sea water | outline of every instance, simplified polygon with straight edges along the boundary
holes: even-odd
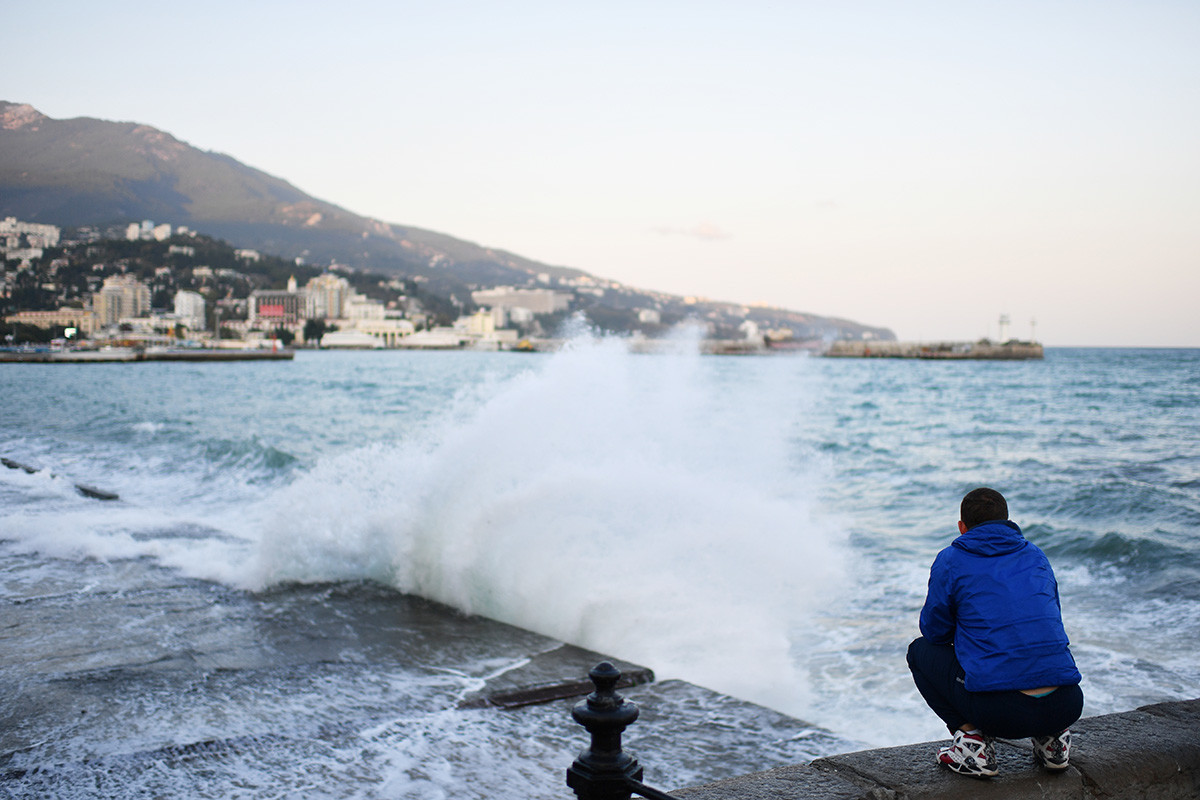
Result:
[[[662,678],[679,678],[794,715],[868,747],[940,738],[945,732],[916,694],[904,664],[934,554],[955,536],[958,500],[975,486],[993,486],[1008,496],[1012,516],[1053,562],[1090,716],[1200,694],[1200,350],[1049,349],[1043,362],[956,362],[700,356],[694,339],[682,334],[670,354],[633,355],[622,341],[583,336],[558,353],[299,352],[293,362],[4,365],[0,369],[0,456],[40,467],[40,471],[0,470],[0,602],[18,603],[35,591],[89,592],[124,568],[174,575],[208,585],[229,603],[266,603],[277,586],[336,587],[370,609],[375,587],[387,587],[649,666]],[[388,737],[384,724],[376,749],[395,766],[387,795],[466,796],[453,775],[424,775],[421,789],[405,790],[414,737]],[[337,690],[363,704],[388,680],[394,693],[416,697],[450,690],[363,674]],[[291,685],[323,681],[317,671],[272,682],[284,718],[291,702],[311,708],[321,697]],[[79,496],[77,482],[116,492],[122,500],[106,503]],[[55,621],[55,636],[87,637],[89,621]],[[311,604],[314,620],[330,602],[324,589],[288,601]],[[170,698],[144,725],[174,725]],[[1,676],[8,685],[22,681],[20,660],[8,660]],[[496,735],[469,726],[450,737],[460,743]],[[423,723],[431,728],[463,724],[432,712]],[[130,624],[130,647],[145,634]]]

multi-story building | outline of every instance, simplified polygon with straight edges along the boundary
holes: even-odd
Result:
[[[306,310],[306,297],[303,293],[295,291],[257,290],[250,293],[247,311],[249,327],[259,329],[294,326],[307,317]]]
[[[372,321],[383,320],[386,315],[386,310],[382,303],[357,293],[353,291],[345,302],[343,309],[344,317],[352,321]]]
[[[206,303],[204,297],[196,292],[181,290],[176,293],[174,300],[174,314],[178,321],[192,331],[201,331],[206,329]]]
[[[75,328],[84,334],[89,335],[94,332],[96,325],[96,316],[91,310],[63,307],[56,311],[22,311],[5,317],[5,322],[9,324],[22,324],[47,329],[59,326],[66,328]]]
[[[329,273],[325,273],[308,281],[305,287],[305,292],[308,298],[307,317],[317,319],[339,319],[344,316],[345,304],[352,291],[348,281],[344,278]]]
[[[460,317],[453,325],[454,329],[473,337],[481,337],[495,333],[496,329],[494,315],[488,311],[480,310],[469,316]]]
[[[141,316],[149,312],[151,305],[151,296],[149,288],[131,275],[119,274],[107,277],[100,290],[93,294],[93,308],[99,326],[118,324],[122,318]]]

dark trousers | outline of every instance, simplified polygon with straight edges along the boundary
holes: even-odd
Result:
[[[1062,686],[1050,694],[1039,698],[1027,695],[1019,691],[972,692],[965,689],[965,674],[958,661],[952,645],[934,645],[922,637],[910,643],[907,655],[908,664],[918,689],[929,706],[946,724],[951,733],[966,723],[973,724],[986,735],[1007,738],[1039,737],[1057,734],[1066,729],[1078,719],[1082,713],[1083,695],[1079,685]]]

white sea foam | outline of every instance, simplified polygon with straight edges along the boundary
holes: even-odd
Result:
[[[621,341],[582,339],[535,371],[494,388],[489,397],[466,397],[441,428],[399,446],[374,446],[326,459],[273,498],[260,543],[256,583],[370,578],[459,608],[654,666],[661,676],[678,676],[743,696],[770,702],[796,690],[788,635],[827,583],[841,577],[839,538],[811,512],[816,476],[797,474],[789,438],[791,423],[800,408],[793,371],[762,371],[760,388],[724,384],[720,369],[701,369],[694,343],[682,342],[676,355],[632,356]]]
[[[50,461],[31,475],[17,469],[0,472],[0,486],[11,486],[15,497],[0,516],[0,538],[12,552],[37,553],[53,559],[112,561],[147,558],[190,577],[243,586],[250,583],[251,545],[257,538],[258,493],[246,485],[246,475],[237,472],[198,474],[194,467],[175,468],[156,457],[133,452],[114,462],[113,453],[100,449]],[[115,501],[101,501],[81,495],[78,487],[82,482],[120,495]]]

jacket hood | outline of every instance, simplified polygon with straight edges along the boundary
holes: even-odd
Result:
[[[1003,555],[1017,551],[1028,544],[1017,524],[1007,520],[995,520],[982,523],[962,534],[951,543],[954,547],[976,555],[987,556]]]

